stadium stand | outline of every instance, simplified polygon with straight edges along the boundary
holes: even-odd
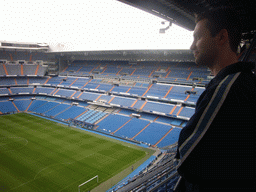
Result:
[[[136,174],[122,181],[108,191],[149,191],[160,192],[167,191],[171,192],[178,179],[173,158],[177,149],[177,141],[180,132],[194,112],[197,99],[204,90],[211,77],[208,69],[197,65],[193,62],[185,60],[184,52],[177,53],[179,59],[168,60],[164,61],[169,52],[163,52],[160,59],[146,58],[136,59],[140,53],[133,54],[135,61],[130,63],[131,58],[122,62],[126,52],[120,51],[116,57],[121,59],[110,59],[108,55],[101,60],[87,60],[92,55],[80,56],[84,53],[66,53],[49,53],[37,51],[8,49],[0,49],[0,115],[22,112],[35,113],[63,122],[88,129],[88,125],[94,125],[89,129],[133,142],[146,144],[152,147],[160,148],[165,151],[152,162],[143,170],[135,171]],[[195,5],[190,3],[180,3],[179,10],[178,16],[179,20],[190,20],[190,7],[199,5],[207,9],[226,4],[221,2],[199,1]],[[155,15],[166,16],[158,8],[164,7],[171,10],[170,14],[176,12],[176,4],[179,5],[178,1],[174,4],[158,1],[152,3]],[[61,71],[58,71],[59,76],[49,76],[49,69],[43,63],[50,61],[49,56],[53,60],[62,61],[56,65],[61,66]],[[246,36],[253,36],[255,25],[252,21],[254,17],[249,14],[243,21],[245,30],[243,32],[249,32]],[[252,10],[252,14],[256,14],[253,6],[248,6],[248,2],[241,1],[234,7],[242,13],[243,17]],[[246,56],[245,48],[256,40],[244,38],[245,44],[240,55],[240,61]],[[248,60],[255,62],[256,56],[255,46]],[[146,4],[140,4],[140,8],[147,10]],[[193,26],[192,24],[185,27],[193,31]],[[145,54],[150,54],[155,51],[151,50]],[[241,5],[244,5],[245,9],[240,9]],[[131,5],[137,1],[131,1]],[[175,15],[166,17],[173,18]],[[185,23],[180,23],[182,27]],[[252,24],[254,28],[248,26]]]
[[[140,130],[141,132],[141,129],[145,127],[149,122],[145,120],[134,118],[131,119],[131,120],[115,133],[117,135],[122,137],[133,138]]]
[[[167,137],[165,137],[161,140],[160,141],[157,145],[159,148],[167,146],[171,144],[175,144],[173,143],[177,142],[177,137],[178,139],[181,129],[179,128],[174,128],[165,136]]]
[[[19,110],[20,111],[26,111],[26,110],[28,107],[31,101],[29,100],[15,100],[14,103],[17,107]]]
[[[33,111],[40,114],[45,113],[49,111],[58,105],[60,104],[58,103],[52,102],[48,102],[46,103],[38,108],[37,108]]]
[[[75,92],[74,90],[62,89],[56,89],[58,90],[54,92],[53,95],[59,95],[67,97],[71,97]]]
[[[11,101],[2,101],[0,107],[0,109],[1,113],[5,113],[16,112],[17,110]]]
[[[141,141],[145,143],[148,143],[152,145],[156,144],[172,127],[168,125],[161,124],[153,122],[152,122],[142,131],[137,134],[133,139],[138,140],[136,141]],[[162,131],[159,131],[160,130]]]
[[[6,88],[0,88],[0,95],[8,95],[9,93],[8,89]]]
[[[33,65],[29,64],[31,65],[27,64],[24,64],[23,67],[23,71],[24,75],[34,75],[36,73],[37,65]]]
[[[6,86],[11,85],[15,85],[15,81],[14,78],[8,78],[0,77],[0,79],[1,85],[5,85]]]
[[[132,89],[141,91],[133,93],[141,96],[148,90],[150,83],[134,83],[133,86],[122,86],[126,91],[114,92],[114,88],[120,88],[121,86],[114,86],[111,84],[107,84],[103,81],[99,80],[90,81],[89,79],[78,81],[78,78],[67,78],[67,81],[63,81],[63,77],[56,78],[52,77],[50,83],[47,87],[43,87],[47,78],[41,78],[29,77],[25,78],[19,77],[14,78],[8,77],[3,81],[12,86],[9,88],[1,88],[1,94],[8,94],[14,98],[13,102],[6,100],[2,100],[0,102],[9,103],[4,107],[12,110],[0,110],[3,113],[22,111],[35,112],[42,115],[62,121],[69,122],[73,119],[83,122],[75,124],[86,128],[89,125],[95,125],[97,131],[112,135],[119,138],[127,139],[127,140],[146,144],[153,147],[164,147],[176,142],[183,123],[185,126],[186,120],[179,119],[168,116],[161,116],[164,114],[170,114],[188,117],[192,114],[193,108],[177,106],[175,103],[165,103],[161,101],[150,100],[150,97],[146,97],[142,100],[138,97],[123,93],[128,92]],[[169,179],[173,174],[173,172],[160,172],[161,180],[158,180],[154,177],[150,182],[148,189],[152,189],[163,182]],[[118,110],[108,112],[109,109],[105,108],[99,111],[100,107],[92,109],[90,104],[85,101],[92,101],[112,105],[122,110]],[[161,89],[165,86],[165,92],[158,95],[155,95],[162,99],[168,92],[172,86],[168,85],[155,85],[154,87]],[[83,92],[76,88],[72,89],[70,85],[76,83],[85,88]],[[36,100],[24,96],[25,92],[36,96]],[[176,178],[169,181],[166,185],[171,185],[176,182]],[[36,85],[32,87],[12,87],[14,86],[30,85],[32,84]],[[79,106],[72,106],[72,102],[77,102]],[[81,101],[77,100],[66,100],[71,97],[75,99],[81,99]],[[134,112],[141,117],[133,117]],[[106,94],[106,90],[110,91],[111,95]],[[62,85],[66,88],[55,88]],[[46,96],[37,96],[41,94],[46,94]],[[155,114],[152,112],[158,112],[163,114]],[[87,83],[89,90],[84,86]],[[15,94],[18,94],[15,99]],[[149,91],[146,93],[153,93]],[[153,96],[149,94],[146,96]],[[99,90],[105,90],[102,92]]]
[[[52,77],[52,79],[51,77],[47,83],[48,84],[52,86],[56,86],[60,84],[63,80],[64,79],[66,78],[63,77]]]
[[[35,91],[35,93],[40,94],[51,94],[55,89],[56,88],[44,87],[37,87]]]
[[[75,106],[71,106],[71,107],[59,114],[56,114],[58,115],[54,117],[57,119],[62,120],[66,120],[70,118],[73,119],[80,115],[81,114],[86,111],[86,109],[81,107]]]
[[[102,130],[107,132],[112,133],[115,131],[130,119],[130,117],[123,116],[112,114],[111,114],[106,118],[104,119],[96,125],[100,126],[96,129],[98,130]]]
[[[12,93],[12,94],[16,94],[25,93],[32,94],[34,88],[32,87],[11,87],[10,89]]]
[[[38,107],[39,107],[44,104],[48,102],[46,101],[37,100],[33,101],[33,102],[30,106],[28,110],[29,111],[33,111]]]
[[[76,79],[73,83],[72,81],[73,84],[70,86],[80,88],[84,87],[84,85],[91,79],[87,78],[84,78],[78,77],[77,80]]]
[[[135,101],[135,99],[130,98],[118,97],[114,97],[114,98],[110,103],[114,104],[118,104],[119,105],[128,107],[132,105]]]
[[[1,51],[0,54],[0,60],[16,61],[20,60],[31,61],[29,62],[40,60],[46,61],[48,58],[47,54],[43,52],[32,52],[30,53],[22,51]]]
[[[180,111],[179,116],[188,117],[190,117],[194,114],[195,110],[194,108],[186,107],[185,107]]]
[[[5,65],[4,64],[0,64],[0,76],[2,76],[6,75],[5,68],[4,69]]]
[[[152,110],[164,113],[169,114],[174,107],[174,105],[159,103],[161,102],[149,102],[151,101],[147,102],[145,106],[144,105],[143,110],[148,111],[152,111]]]
[[[160,68],[150,63],[153,66],[147,70],[143,70],[142,65],[131,68],[126,68],[127,63],[122,63],[116,62],[117,66],[112,63],[100,62],[94,62],[95,66],[88,62],[84,64],[78,62],[77,71],[72,76],[54,76],[52,77],[22,76],[22,67],[16,72],[5,65],[5,70],[2,63],[0,67],[1,73],[0,81],[1,85],[0,90],[0,115],[9,113],[24,112],[34,113],[73,125],[92,130],[132,142],[143,144],[153,147],[167,149],[171,145],[176,143],[180,132],[194,112],[195,108],[195,103],[200,95],[204,90],[204,85],[208,82],[207,77],[208,71],[199,69],[192,66],[189,72],[189,65],[185,65],[184,69],[180,66],[179,74],[174,73],[172,70],[177,70],[177,65],[169,66],[165,63],[161,68],[165,71],[156,83],[152,82],[159,73]],[[157,191],[165,191],[167,187],[172,188],[177,180],[177,176],[173,167],[173,162],[169,162],[170,158],[170,153],[166,153],[163,158],[162,164],[156,164],[152,171],[145,170],[135,176],[137,182],[142,182],[137,187],[133,185],[132,187],[139,190],[143,189]],[[134,177],[118,186],[114,191],[125,190],[130,186]],[[28,67],[23,64],[23,75],[34,73],[37,67]],[[89,77],[81,77],[77,74],[85,75],[92,74],[97,69],[100,71],[96,79]],[[8,74],[14,74],[18,76],[6,76],[6,70]],[[70,74],[68,66],[65,70]],[[114,68],[114,73],[108,73]],[[129,77],[136,77],[136,80]],[[182,70],[188,70],[183,73]],[[198,80],[198,77],[203,78]],[[195,76],[197,79],[193,80]],[[148,178],[146,181],[144,177]]]
[[[195,103],[199,96],[204,90],[204,85],[208,82],[207,77],[209,71],[197,67],[192,63],[162,62],[144,61],[131,66],[127,61],[74,61],[63,69],[59,76],[46,76],[47,68],[35,63],[31,64],[18,64],[14,62],[14,64],[0,64],[0,114],[23,112],[33,113],[66,123],[73,126],[77,126],[105,134],[131,142],[157,148],[165,148],[177,142],[178,137],[181,130],[194,112]],[[173,168],[160,171],[157,169],[150,174],[157,173],[157,177],[150,175],[151,177],[147,183],[146,189],[152,190],[163,182],[168,182],[164,185],[171,185],[175,182],[177,178],[170,179],[173,174]],[[13,61],[21,56],[20,54],[14,55],[11,53]],[[23,60],[31,59],[31,56],[26,55]],[[168,153],[164,158],[168,162]],[[130,184],[129,179],[125,185]],[[141,175],[140,170],[136,173]]]
[[[44,113],[45,116],[53,117],[57,115],[65,110],[67,110],[70,106],[71,105],[64,104],[60,104],[50,110]]]
[[[9,75],[21,75],[21,65],[17,64],[11,65],[13,64],[7,64],[9,65],[5,65]]]
[[[43,76],[46,74],[47,68],[48,67],[36,64],[17,64],[13,63],[15,64],[1,64],[0,71],[0,76],[12,75],[13,76]]]

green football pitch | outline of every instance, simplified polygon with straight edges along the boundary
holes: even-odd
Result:
[[[78,186],[88,180],[98,175],[99,183],[96,178],[81,187],[81,191],[88,191],[130,166],[135,162],[146,156],[146,152],[135,147],[128,146],[121,142],[98,136],[76,128],[68,127],[52,121],[24,113],[0,116],[0,191],[46,192],[65,191],[69,192],[78,191]]]

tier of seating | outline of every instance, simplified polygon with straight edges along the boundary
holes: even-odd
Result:
[[[82,122],[78,125],[89,124],[93,124],[95,130],[121,138],[145,143],[154,147],[158,147],[162,148],[177,142],[181,129],[185,126],[187,122],[185,118],[189,119],[194,113],[194,105],[198,98],[205,89],[202,87],[195,87],[194,83],[205,84],[209,82],[207,79],[209,72],[206,68],[199,67],[192,63],[162,62],[140,62],[134,66],[125,61],[114,61],[110,62],[102,61],[75,61],[61,72],[62,76],[54,77],[46,77],[36,78],[27,76],[44,76],[46,73],[46,68],[40,65],[14,62],[8,63],[2,62],[0,66],[0,115],[4,113],[23,112],[28,112],[37,113],[58,120],[68,122]],[[175,170],[171,161],[174,156],[168,155],[158,164],[155,169],[146,173],[147,179],[138,186],[134,187],[134,191],[138,190],[151,191],[171,191],[178,178],[175,174]],[[19,60],[31,61],[40,60],[46,60],[46,54],[39,53],[38,55],[34,53],[8,52],[2,51],[0,54],[0,60],[16,61]],[[98,102],[110,106],[114,106],[114,109],[110,109],[89,104]],[[93,76],[93,79],[81,76]],[[150,83],[157,79],[157,83]],[[140,177],[141,173],[136,179]]]
[[[140,141],[153,146],[163,147],[167,145],[172,144],[176,142],[181,129],[170,126],[172,125],[163,124],[159,122],[154,122],[144,119],[140,119],[128,116],[125,116],[117,114],[110,114],[102,120],[97,124],[97,130],[99,130],[121,137],[132,140]]]
[[[9,101],[2,101],[0,104],[0,114],[14,112],[18,111],[17,110],[13,104],[13,102]]]
[[[0,60],[15,61],[21,60],[33,62],[32,61],[42,60],[45,61],[48,59],[47,53],[41,52],[32,52],[26,51],[28,52],[18,51],[0,51]]]
[[[0,64],[0,76],[10,76],[8,75],[15,76],[43,76],[46,74],[47,68],[47,67],[37,64]]]
[[[183,85],[160,83],[151,84],[150,81],[142,83],[134,81],[130,82],[125,80],[118,85],[103,78],[95,79],[78,76],[74,77],[67,76],[49,77],[0,77],[0,82],[3,86],[0,89],[0,113],[21,112],[23,111],[35,113],[58,120],[68,122],[81,122],[75,125],[83,126],[89,124],[93,125],[96,131],[137,142],[141,142],[154,147],[164,147],[175,143],[178,139],[179,134],[182,128],[186,123],[185,118],[189,119],[194,112],[194,108],[189,106],[189,103],[195,103],[199,96],[204,90],[204,88]],[[93,72],[97,71],[103,76],[124,77],[126,75],[134,77],[151,78],[156,75],[159,75],[159,67],[144,69],[127,68],[125,63],[120,64],[119,67],[95,63],[95,65],[85,68],[81,66],[77,66],[77,70],[84,75],[89,75]],[[175,82],[176,80],[193,81],[187,77],[193,77],[191,71],[182,74],[178,71],[174,78],[170,77],[172,67],[163,67],[167,73],[161,77]],[[88,101],[102,103],[106,105],[114,106],[115,111],[108,111],[109,109],[92,108]],[[149,185],[148,189],[151,189],[161,181],[158,180]],[[188,103],[185,105],[171,102],[173,99],[182,103]],[[187,94],[186,91],[193,91],[197,94]],[[31,93],[36,99],[31,101]],[[23,67],[23,74],[28,70]],[[9,100],[10,96],[15,99],[13,101]],[[15,72],[22,74],[19,69]],[[3,75],[7,75],[3,66],[4,71]],[[74,102],[79,103],[74,106]],[[98,64],[103,67],[97,67]],[[135,118],[134,113],[138,115]],[[172,75],[176,74],[173,71]]]
[[[75,106],[63,99],[41,96],[36,96],[35,99],[30,99],[33,97],[28,95],[29,96],[13,96],[13,99],[9,101],[10,97],[1,97],[0,102],[0,114],[4,113],[19,112],[33,112],[41,115],[60,120],[67,122],[72,119],[82,122],[96,125],[96,131],[101,131],[105,133],[128,139],[145,143],[149,145],[155,146],[162,147],[169,144],[172,144],[177,141],[178,134],[182,128],[176,128],[169,124],[160,121],[152,121],[150,117],[146,116],[146,113],[142,113],[143,118],[137,118],[130,115],[128,116],[118,112],[114,113],[110,113],[106,112],[108,108],[90,109],[88,105],[82,107],[78,102],[79,106]],[[156,120],[160,117],[157,115],[151,114],[155,120]]]
[[[75,61],[72,65],[68,66],[62,73],[62,75],[75,75],[73,76],[39,77],[21,76],[30,72],[35,75],[38,71],[39,67],[24,65],[15,65],[15,69],[9,64],[1,64],[0,69],[0,74],[4,75],[0,79],[1,113],[18,112],[22,111],[38,113],[45,116],[63,121],[72,121],[72,123],[80,123],[81,127],[86,124],[91,124],[95,126],[97,131],[101,131],[105,133],[131,140],[146,143],[152,146],[164,147],[177,141],[178,133],[195,111],[193,105],[205,88],[192,86],[192,82],[198,82],[203,80],[194,81],[191,77],[196,76],[200,78],[206,79],[209,72],[205,68],[200,68],[190,63],[167,63],[141,62],[136,65],[131,66],[126,62],[111,62],[113,63],[91,61],[87,62],[81,61]],[[102,110],[90,109],[89,101],[101,106],[107,106],[118,110],[113,113]],[[172,81],[174,83],[152,83],[149,80],[156,77],[160,80],[163,79]],[[178,81],[190,82],[190,86],[181,85],[176,83]],[[90,75],[93,74],[97,78],[82,77],[79,75]],[[11,100],[5,99],[7,96],[15,98],[25,98]],[[144,82],[134,80],[144,78]],[[35,100],[30,100],[32,96],[36,98]],[[79,106],[73,105],[74,102],[78,103]],[[116,82],[116,77],[121,78]],[[10,74],[17,76],[5,76]]]
[[[145,62],[140,62],[135,65],[130,65],[125,61],[116,61],[111,63],[102,61],[103,62],[87,61],[75,61],[63,70],[59,75],[79,76],[83,76],[93,74],[98,74],[102,76],[131,76],[134,78],[150,78],[157,77],[165,79],[174,80],[180,79],[183,80],[190,80],[194,78],[205,79],[206,81],[208,74],[209,76],[209,71],[205,68],[196,66],[194,63],[188,62]]]
[[[90,110],[90,109],[86,111],[87,112],[83,114],[77,118],[76,119],[76,120],[84,122],[91,124],[93,124],[105,116],[108,113],[103,113],[105,112]]]
[[[134,95],[142,96],[148,94],[149,87],[142,95],[139,93],[133,94],[133,97],[130,97],[129,91],[133,88],[141,89],[140,88],[134,87],[127,88],[126,95],[124,95],[120,92],[121,95],[111,95],[105,94],[101,92],[97,92],[97,89],[93,89],[93,93],[88,89],[84,88],[84,91],[76,89],[68,88],[56,88],[63,80],[59,77],[57,78],[51,78],[55,84],[55,88],[52,87],[45,87],[39,86],[43,79],[38,78],[39,82],[37,86],[28,84],[30,85],[27,87],[15,87],[5,88],[7,87],[0,88],[0,95],[30,94],[42,94],[61,97],[66,98],[70,98],[97,102],[95,101],[99,101],[108,105],[113,105],[125,108],[131,108],[137,110],[141,110],[153,113],[157,112],[165,114],[183,117],[190,118],[194,112],[194,108],[162,102],[161,101],[145,100],[141,100],[138,98],[134,97]],[[190,97],[195,100],[198,99],[198,95],[189,95],[181,92],[187,90],[192,90],[193,87],[172,85],[152,84],[158,91],[161,96],[163,91],[166,96],[168,92],[169,100],[179,100],[183,102],[191,102]],[[6,83],[6,84],[11,86],[13,84],[17,85],[17,82],[25,82],[24,78],[0,78],[0,83],[2,84]],[[27,82],[31,82],[32,79],[35,84],[35,78],[34,78],[28,78]],[[168,87],[169,90],[165,94],[163,87]],[[100,83],[96,85],[96,82],[94,86],[98,86],[106,85]],[[147,95],[146,99],[147,98],[151,98],[153,96]],[[204,89],[202,88],[195,88],[201,91]],[[114,86],[107,87],[113,89]],[[155,98],[160,95],[155,95],[154,98]],[[118,93],[117,91],[112,93]],[[49,81],[49,79],[45,79]]]
[[[149,163],[146,167],[142,167],[136,175],[131,174],[111,188],[107,192],[131,191],[145,191],[164,192],[168,191],[169,192],[173,192],[174,187],[178,180],[179,176],[173,162],[177,148],[177,142],[169,149],[163,153],[158,154],[158,156],[153,159],[150,164]],[[138,170],[138,169],[134,171],[136,172]]]
[[[30,77],[25,78],[21,77],[17,77],[15,78],[11,77],[7,78],[1,77],[0,80],[1,85],[5,85],[9,86],[16,85],[32,85],[45,84],[49,86],[70,88],[74,90],[58,90],[62,92],[57,94],[69,97],[78,97],[78,96],[85,99],[86,97],[90,100],[95,100],[100,95],[94,94],[90,94],[90,96],[84,92],[83,95],[79,96],[79,94],[73,95],[75,93],[74,89],[82,89],[88,91],[103,92],[107,92],[117,93],[125,95],[138,96],[143,96],[149,98],[160,98],[169,100],[173,99],[195,103],[199,96],[204,90],[204,87],[196,87],[172,84],[163,84],[159,83],[153,84],[148,84],[148,87],[139,87],[135,82],[133,86],[121,86],[102,83],[103,80],[95,79],[84,78],[62,77],[57,77],[40,78]],[[47,88],[43,88],[40,93],[45,93],[50,94],[49,89],[47,92]],[[187,91],[193,91],[195,94],[187,94]],[[118,101],[117,97],[115,100]],[[140,83],[137,84],[141,85]]]

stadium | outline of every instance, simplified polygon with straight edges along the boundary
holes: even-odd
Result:
[[[0,161],[0,190],[5,191],[150,191],[158,192],[172,191],[178,179],[173,159],[176,152],[178,138],[180,132],[194,113],[197,100],[213,76],[208,68],[195,65],[193,53],[188,49],[151,49],[97,50],[77,51],[57,49],[46,43],[29,43],[13,41],[0,41],[0,151],[2,157]],[[253,18],[255,11],[255,5],[250,1],[209,1],[198,0],[190,1],[166,0],[146,1],[120,0],[118,2],[155,16],[169,22],[169,26],[159,30],[160,34],[172,28],[171,24],[176,24],[192,32],[195,26],[193,13],[221,6],[232,6],[240,13],[243,24],[243,36],[238,55],[240,61],[247,61],[256,62],[256,31]]]

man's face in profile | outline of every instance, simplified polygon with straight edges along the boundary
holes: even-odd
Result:
[[[204,20],[200,20],[196,25],[193,36],[194,36],[194,40],[190,48],[193,51],[195,59],[195,63],[198,65],[202,66],[206,66],[210,68],[212,67],[215,59],[216,59],[217,51],[217,42],[215,37],[212,37],[212,36],[207,26],[207,19],[202,19]]]

